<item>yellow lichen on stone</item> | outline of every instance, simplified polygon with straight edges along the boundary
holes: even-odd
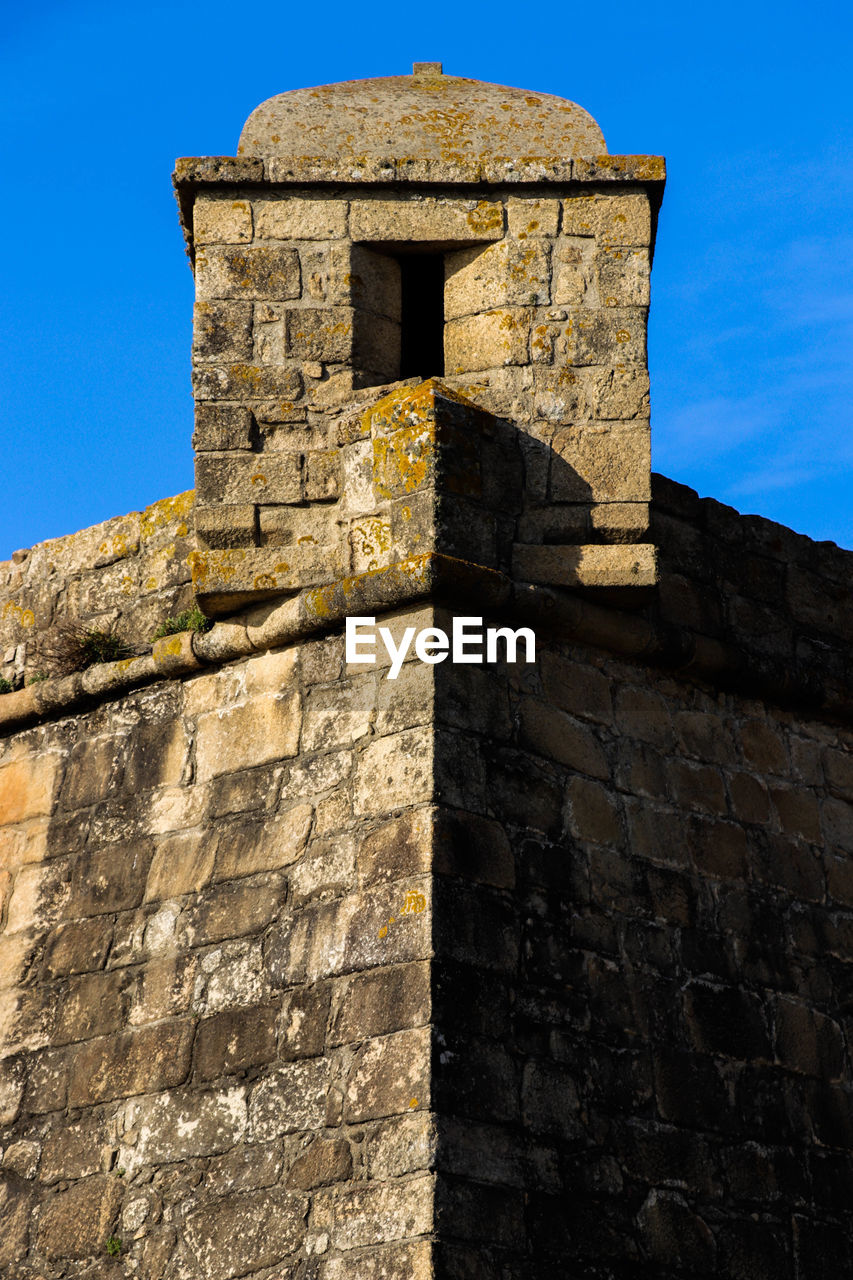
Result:
[[[306,611],[309,616],[318,619],[324,619],[330,617],[333,611],[332,604],[335,587],[331,586],[306,591],[304,598]]]
[[[28,608],[25,609],[13,602],[9,601],[3,606],[3,617],[4,621],[10,619],[22,628],[28,629],[34,626],[35,620],[34,612]]]
[[[436,453],[434,427],[429,424],[417,424],[408,427],[404,427],[387,437],[380,437],[373,442],[373,482],[376,495],[382,498],[390,498],[399,495],[400,491],[411,493],[417,490],[425,481]]]
[[[150,538],[157,532],[173,522],[189,515],[192,510],[195,494],[193,489],[175,496],[157,501],[144,509],[140,518],[140,537],[144,540]]]

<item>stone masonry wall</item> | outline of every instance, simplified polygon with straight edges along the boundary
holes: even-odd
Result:
[[[456,581],[456,609],[535,624],[540,643],[535,664],[492,668],[405,664],[398,680],[343,662],[340,610],[393,608],[394,592],[448,591],[455,581],[375,566],[328,591],[268,604],[130,665],[143,686],[131,692],[109,668],[0,697],[13,711],[0,744],[0,1269],[13,1280],[138,1276],[145,1280],[427,1280],[542,1280],[567,1267],[588,1280],[687,1280],[697,1275],[814,1280],[850,1270],[851,1082],[848,993],[853,917],[853,769],[845,582],[851,555],[722,507],[658,477],[653,522],[662,567],[659,589],[624,611],[625,596],[562,591],[558,572],[529,582],[530,558],[513,560],[517,580],[469,565]],[[94,530],[70,573],[48,578],[53,600],[113,572]],[[447,608],[413,602],[399,609],[393,627],[448,625]],[[20,562],[23,575],[51,554],[47,543]],[[434,437],[453,441],[453,400]],[[462,556],[438,521],[424,532]],[[280,647],[304,625],[315,637]]]
[[[44,1277],[134,1275],[149,1280],[219,1280],[250,1274],[268,1280],[299,1276],[427,1276],[433,1188],[430,1106],[430,913],[428,804],[432,792],[429,671],[411,664],[395,686],[368,671],[346,676],[340,639],[329,638],[149,688],[6,739],[0,749],[0,981],[1,1271],[10,1280]],[[401,844],[387,818],[393,809],[404,815],[410,838]],[[415,613],[404,621],[423,626],[429,616]]]
[[[851,1270],[851,1209],[847,1193],[853,1168],[850,990],[853,931],[853,733],[571,643],[542,643],[535,667],[441,670],[437,684],[435,761],[438,795],[447,806],[434,855],[435,969],[432,1018],[442,1044],[434,1075],[443,1264],[452,1277],[593,1276],[616,1280],[724,1275],[729,1280],[813,1280]]]
[[[39,671],[38,638],[57,624],[76,622],[103,629],[115,626],[117,633],[138,653],[149,647],[152,633],[163,620],[192,605],[189,554],[196,544],[192,525],[193,491],[159,501],[139,512],[111,519],[69,536],[53,539],[16,552],[0,565],[0,675],[18,686]]]
[[[522,430],[526,467],[523,542],[638,542],[647,529],[649,490],[649,410],[646,335],[653,214],[647,190],[611,181],[537,193],[491,186],[463,194],[451,187],[417,190],[405,196],[371,189],[204,182],[194,197],[192,220],[196,282],[194,385],[197,409],[197,524],[205,546],[285,545],[305,503],[335,503],[340,495],[340,457],[334,417],[356,388],[390,384],[400,377],[400,285],[395,250],[436,249],[444,253],[445,371],[449,382],[487,410],[515,422]],[[315,513],[321,523],[336,512]],[[424,368],[421,379],[440,371]]]

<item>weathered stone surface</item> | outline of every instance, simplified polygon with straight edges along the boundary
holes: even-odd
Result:
[[[326,240],[342,238],[347,232],[347,205],[334,198],[322,199],[297,196],[287,196],[279,199],[255,201],[253,205],[256,237],[261,240]]]
[[[195,1069],[200,1079],[209,1080],[273,1060],[276,1055],[276,1022],[278,1014],[278,1006],[262,1006],[245,1010],[233,1010],[219,1014],[200,1022],[196,1038]]]
[[[379,970],[353,978],[338,990],[336,1013],[330,1028],[329,1039],[331,1044],[355,1042],[367,1037],[385,1035],[390,1032],[423,1025],[428,1021],[430,1009],[430,978],[428,964],[418,963]]]
[[[68,1190],[57,1194],[40,1210],[37,1231],[37,1250],[49,1259],[82,1259],[103,1252],[125,1190],[121,1182],[113,1177],[98,1176],[84,1180]]]
[[[307,1206],[303,1197],[277,1188],[267,1190],[234,1194],[218,1198],[192,1212],[187,1218],[185,1232],[191,1251],[202,1274],[210,1280],[226,1280],[275,1264],[297,1250],[303,1239]]]
[[[563,586],[621,587],[626,586],[653,587],[657,580],[657,565],[654,546],[648,544],[626,546],[562,546],[536,547],[517,545],[514,551],[514,565],[516,573],[523,580]]]
[[[329,1081],[329,1063],[321,1058],[286,1064],[260,1082],[253,1090],[250,1101],[250,1128],[253,1141],[267,1142],[285,1133],[321,1128],[325,1122],[326,1108],[326,1093]]]
[[[305,1154],[299,1157],[291,1167],[287,1180],[287,1186],[302,1190],[309,1190],[315,1187],[346,1181],[352,1173],[352,1157],[348,1144],[341,1139],[330,1139],[316,1138]]]
[[[153,855],[153,843],[146,838],[107,845],[99,849],[86,850],[77,860],[71,880],[71,891],[66,910],[69,916],[95,915],[139,906],[144,892],[144,879]]]
[[[430,1034],[427,1027],[369,1040],[356,1054],[348,1079],[345,1096],[344,1116],[347,1123],[357,1123],[429,1106]]]
[[[503,211],[500,203],[476,199],[430,198],[421,197],[415,200],[389,199],[353,200],[350,211],[350,234],[353,240],[373,242],[425,241],[429,242],[498,240],[503,232]]]
[[[188,1022],[175,1021],[93,1040],[77,1048],[72,1061],[69,1089],[69,1105],[79,1107],[139,1093],[152,1092],[179,1084],[185,1079],[189,1069],[192,1040],[192,1027]]]
[[[202,197],[197,200],[193,209],[193,232],[196,245],[211,244],[229,244],[250,242],[252,238],[252,206],[245,200],[217,199],[209,199]]]
[[[328,1231],[332,1244],[339,1249],[350,1249],[378,1244],[423,1234],[431,1229],[434,1182],[430,1175],[399,1183],[367,1185],[361,1188],[339,1192],[321,1192],[314,1198],[314,1225]]]
[[[300,696],[296,691],[281,696],[263,695],[219,713],[211,712],[200,717],[198,726],[197,763],[199,778],[203,780],[241,768],[250,767],[297,754],[301,716]]]
[[[196,256],[196,290],[198,300],[240,298],[279,300],[299,297],[301,285],[298,253],[294,249],[263,246],[231,247],[220,248],[200,248]]]
[[[310,804],[298,804],[284,814],[261,821],[228,826],[221,831],[216,847],[215,879],[222,880],[281,869],[299,859],[305,848],[311,826],[313,811]]]
[[[528,363],[530,320],[522,308],[504,308],[489,310],[447,323],[445,330],[445,362],[450,374],[461,374],[471,371],[499,368],[508,365],[523,365]]]
[[[245,1132],[247,1120],[245,1088],[230,1088],[215,1092],[165,1092],[126,1104],[121,1115],[121,1135],[120,1164],[130,1175],[147,1166],[156,1166],[166,1161],[185,1160],[227,1150],[239,1142]]]

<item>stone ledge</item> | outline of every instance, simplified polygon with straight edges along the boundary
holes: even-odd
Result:
[[[565,587],[654,587],[657,582],[656,550],[652,544],[580,545],[526,545],[516,544],[513,555],[513,571],[515,577],[526,582]]]
[[[384,613],[425,599],[499,615],[571,639],[757,696],[767,696],[785,704],[818,708],[842,722],[853,722],[853,681],[821,681],[807,666],[776,662],[712,637],[641,614],[629,612],[563,587],[512,581],[504,574],[450,557],[432,553],[258,605],[248,613],[215,623],[208,633],[182,633],[158,642],[152,655],[95,666],[80,674],[43,682],[0,697],[0,737],[39,721],[66,714],[77,706],[120,695],[134,687],[195,672],[205,665],[220,665],[341,628],[348,615]],[[595,550],[633,551],[637,548],[608,547]]]
[[[497,186],[591,184],[639,184],[649,189],[655,206],[659,205],[666,178],[665,158],[658,156],[599,156],[571,159],[561,157],[529,155],[512,157],[495,155],[478,161],[407,158],[395,160],[363,155],[349,158],[303,155],[268,159],[233,157],[184,157],[176,160],[173,181],[188,253],[193,258],[192,208],[196,192],[203,186],[333,185],[366,186],[412,184],[442,186]]]

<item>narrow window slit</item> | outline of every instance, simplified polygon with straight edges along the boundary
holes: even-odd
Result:
[[[401,272],[401,345],[400,378],[405,379],[414,376],[426,378],[444,376],[444,256],[440,253],[413,253],[400,255],[398,259]]]

